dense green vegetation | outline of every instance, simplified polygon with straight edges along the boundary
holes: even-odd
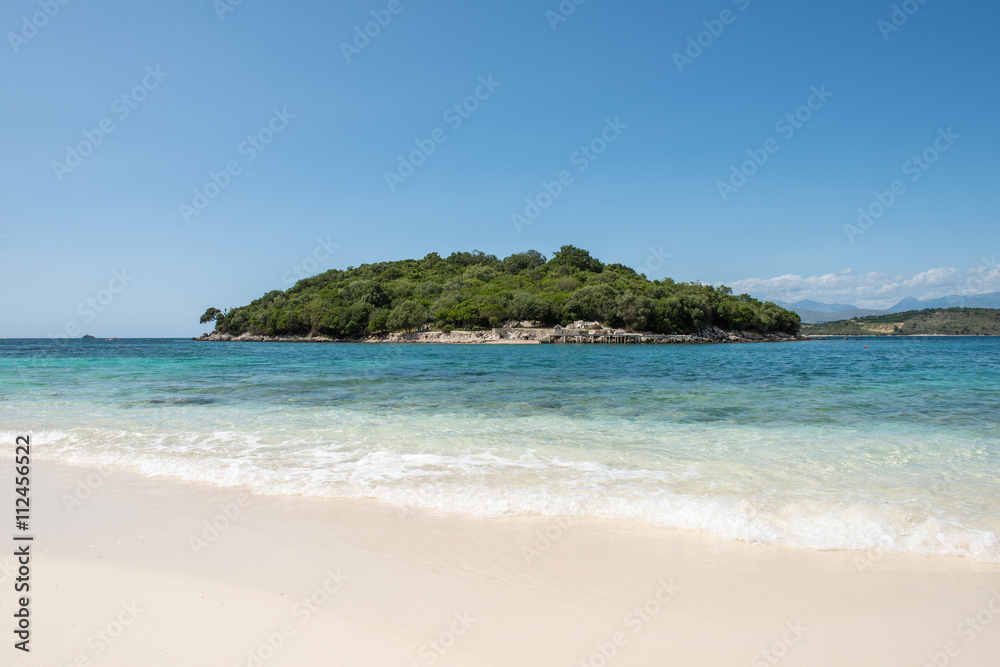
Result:
[[[729,288],[662,280],[651,281],[622,264],[606,265],[580,248],[564,245],[550,260],[535,250],[515,254],[502,260],[480,252],[457,252],[444,259],[434,252],[420,260],[394,261],[330,271],[301,281],[287,291],[272,291],[246,306],[224,312],[211,307],[201,318],[202,323],[215,320],[217,332],[234,334],[355,336],[384,331],[414,330],[424,326],[477,329],[503,326],[508,321],[534,321],[545,327],[579,320],[598,321],[609,326],[660,333],[695,333],[712,326],[730,330],[796,334],[801,323],[797,314],[746,295],[734,296]]]
[[[803,333],[811,335],[1000,335],[1000,310],[977,308],[949,308],[947,309],[926,309],[885,315],[864,317],[817,324],[803,325]]]

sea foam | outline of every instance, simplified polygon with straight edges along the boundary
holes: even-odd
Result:
[[[746,542],[826,550],[835,549],[966,557],[985,562],[1000,562],[1000,542],[993,526],[972,526],[931,503],[931,496],[916,504],[913,498],[881,498],[866,490],[867,499],[846,500],[817,492],[811,498],[800,489],[762,488],[730,479],[725,484],[705,479],[704,466],[697,464],[660,469],[620,468],[588,459],[571,460],[530,450],[514,458],[491,452],[398,452],[362,440],[324,441],[299,436],[282,438],[222,430],[197,434],[155,434],[118,430],[82,429],[34,433],[37,457],[84,465],[122,466],[149,476],[204,482],[227,487],[245,487],[258,494],[378,500],[403,507],[483,517],[532,516],[575,516],[635,521]],[[0,433],[4,441],[12,441],[13,433]]]

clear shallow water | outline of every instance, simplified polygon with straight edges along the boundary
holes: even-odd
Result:
[[[186,340],[62,341],[0,339],[0,437],[6,452],[17,433],[33,431],[36,458],[133,467],[147,474],[250,487],[260,493],[380,499],[395,504],[486,516],[523,514],[580,515],[630,519],[748,541],[816,548],[869,549],[971,557],[985,562],[1000,561],[1000,338],[925,338],[713,346],[421,346],[198,343]]]

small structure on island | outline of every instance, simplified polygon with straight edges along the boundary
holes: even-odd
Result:
[[[623,330],[616,330],[604,327],[601,323],[578,321],[571,326],[564,328],[558,325],[553,328],[553,333],[548,336],[548,343],[557,344],[629,344],[667,342],[668,337],[661,334],[627,332]]]

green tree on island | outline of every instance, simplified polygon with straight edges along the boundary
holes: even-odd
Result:
[[[223,323],[225,316],[222,311],[214,307],[206,310],[206,312],[200,317],[200,323],[203,324],[213,321],[217,321],[217,327]]]
[[[479,251],[451,253],[446,259],[433,252],[422,259],[382,262],[326,272],[300,281],[287,291],[271,291],[248,305],[225,312],[209,307],[200,322],[215,321],[218,333],[266,335],[321,335],[335,337],[353,337],[384,331],[415,331],[427,323],[438,329],[482,329],[501,326],[510,321],[530,321],[542,326],[564,325],[582,319],[628,330],[688,334],[714,326],[726,330],[795,334],[801,329],[797,314],[746,295],[734,295],[728,287],[650,279],[621,264],[606,265],[585,250],[566,244],[549,259],[534,249],[502,259]]]

